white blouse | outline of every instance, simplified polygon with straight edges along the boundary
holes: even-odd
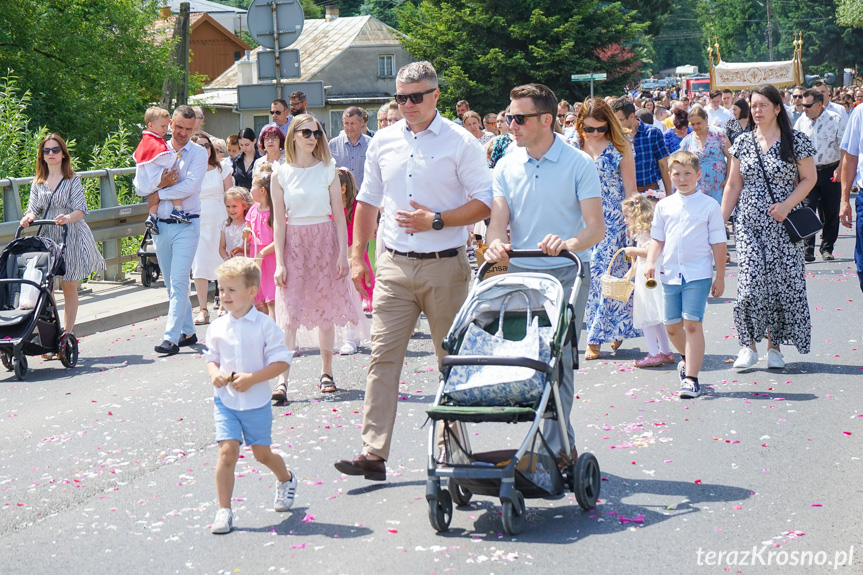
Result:
[[[305,225],[324,222],[332,215],[329,188],[336,174],[336,167],[335,160],[331,159],[329,163],[320,162],[308,168],[301,168],[285,163],[278,166],[276,174],[283,190],[286,213],[290,224]]]

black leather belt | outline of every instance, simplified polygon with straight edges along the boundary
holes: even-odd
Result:
[[[170,224],[176,224],[185,223],[172,219],[165,219],[159,218],[158,221],[163,223]],[[187,214],[188,219],[195,219],[200,217],[199,214]]]
[[[411,259],[433,259],[448,258],[458,256],[460,248],[456,248],[434,252],[423,253],[421,252],[403,252],[395,250],[386,247],[385,250],[394,255],[402,256]]]
[[[830,170],[834,170],[838,167],[840,162],[836,160],[836,162],[830,164],[818,166],[816,166],[817,171]]]

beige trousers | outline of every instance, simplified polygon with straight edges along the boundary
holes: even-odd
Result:
[[[371,354],[365,395],[362,437],[364,452],[388,459],[397,409],[400,377],[408,344],[420,313],[424,312],[428,320],[438,362],[445,356],[442,341],[451,326],[455,316],[467,297],[472,273],[463,248],[456,257],[419,260],[384,252],[377,261],[373,302],[373,317],[371,329]]]

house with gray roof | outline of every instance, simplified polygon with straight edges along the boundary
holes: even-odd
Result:
[[[206,0],[164,0],[160,5],[170,8],[172,14],[178,14],[181,2],[188,2],[190,5],[190,13],[206,13],[227,30],[235,34],[239,34],[240,30],[244,29],[248,30],[247,21],[247,10],[226,5],[219,3]]]
[[[341,115],[346,107],[353,105],[364,107],[370,115],[369,128],[375,130],[377,111],[380,105],[391,100],[395,89],[395,76],[399,68],[414,60],[399,42],[400,33],[372,16],[340,17],[328,11],[327,19],[306,19],[300,37],[288,48],[300,50],[300,76],[282,83],[322,81],[325,89],[324,106],[307,110],[326,123],[329,137],[335,136],[342,130]],[[205,127],[208,132],[223,138],[245,127],[252,127],[257,133],[261,127],[270,122],[269,109],[237,110],[237,85],[258,84],[256,60],[261,48],[256,48],[243,60],[236,62],[204,88],[204,92],[190,99],[205,108]]]

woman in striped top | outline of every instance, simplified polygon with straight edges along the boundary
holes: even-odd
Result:
[[[29,227],[30,223],[38,219],[51,219],[59,226],[46,226],[41,233],[59,244],[62,240],[62,225],[66,225],[67,233],[65,256],[66,273],[62,276],[62,288],[64,296],[64,323],[66,333],[73,333],[78,307],[78,281],[88,276],[93,271],[106,269],[105,261],[98,249],[92,233],[84,220],[87,210],[81,178],[72,171],[71,161],[65,141],[56,132],[47,135],[38,147],[35,178],[32,184],[27,210],[20,223],[22,227]]]

